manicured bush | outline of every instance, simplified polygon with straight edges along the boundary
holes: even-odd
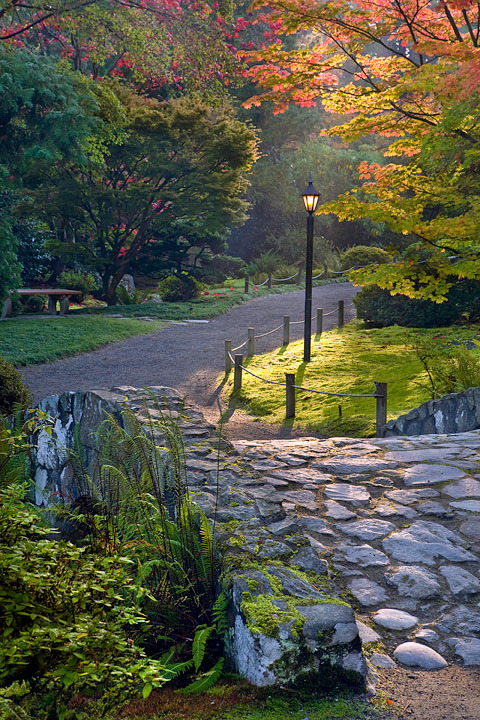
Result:
[[[43,295],[34,295],[30,296],[26,296],[22,297],[22,312],[27,313],[39,313],[43,311],[47,302],[47,297]]]
[[[27,403],[30,397],[30,393],[23,383],[21,375],[16,369],[13,364],[9,362],[0,356],[0,415],[9,415],[13,412],[15,405],[19,404],[23,405]]]
[[[392,296],[389,291],[375,286],[364,287],[354,300],[358,318],[363,320],[368,327],[384,327],[394,325],[398,325],[406,327],[440,327],[449,325],[461,319],[463,315],[469,315],[471,311],[478,303],[480,296],[480,281],[462,280],[453,286],[449,292],[447,301],[439,304],[429,300],[416,300],[400,294]]]
[[[99,287],[98,283],[92,273],[85,273],[72,270],[66,270],[58,277],[58,285],[63,288],[83,291],[79,299],[83,299],[85,295],[95,292]]]
[[[158,287],[159,293],[164,301],[169,302],[180,302],[189,300],[198,296],[203,288],[202,283],[187,273],[183,272],[177,275],[171,275],[160,282]]]
[[[342,253],[340,257],[340,266],[342,270],[347,270],[354,267],[361,267],[372,264],[379,264],[388,262],[392,260],[391,254],[381,248],[373,246],[358,245],[349,248]]]

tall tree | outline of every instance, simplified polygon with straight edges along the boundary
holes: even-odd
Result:
[[[137,95],[117,84],[115,89],[125,113],[122,126],[115,125],[111,134],[95,146],[90,161],[82,166],[62,162],[37,164],[30,180],[33,211],[53,228],[61,224],[54,250],[66,257],[74,257],[101,274],[105,296],[109,304],[115,304],[117,286],[130,265],[154,244],[163,244],[166,257],[172,256],[172,237],[180,257],[186,250],[179,245],[218,247],[218,235],[228,227],[244,221],[246,204],[241,198],[246,186],[245,173],[255,158],[255,134],[249,127],[235,119],[233,111],[227,107],[212,109],[199,100],[177,100],[163,103]]]
[[[480,144],[480,96],[477,88],[480,75],[480,9],[474,0],[450,0],[437,3],[419,3],[415,0],[363,0],[357,4],[339,0],[312,5],[299,0],[270,0],[257,19],[269,28],[264,46],[248,53],[251,75],[264,89],[251,102],[273,101],[280,112],[291,102],[311,107],[321,100],[328,111],[349,119],[328,131],[350,141],[373,132],[388,138],[385,155],[389,162],[384,166],[364,162],[360,164],[361,188],[321,207],[322,212],[336,212],[341,219],[364,217],[388,223],[393,230],[411,236],[414,241],[407,256],[374,272],[361,272],[357,278],[364,283],[377,283],[392,290],[418,296],[442,298],[455,277],[480,277],[478,232],[480,200],[477,178]],[[298,37],[293,47],[289,35]]]

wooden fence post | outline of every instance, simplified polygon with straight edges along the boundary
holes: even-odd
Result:
[[[297,284],[300,285],[302,281],[302,278],[303,264],[300,264],[298,270],[297,280]]]
[[[255,337],[254,339],[255,332],[254,328],[248,328],[247,354],[246,352],[247,357],[253,357],[254,355],[254,347]]]
[[[267,284],[267,288],[270,289],[272,288],[272,275],[270,274],[268,274]]]
[[[317,320],[316,333],[317,335],[321,335],[323,331],[323,309],[321,308],[317,308]]]
[[[246,275],[245,280],[244,292],[246,295],[249,291],[249,277],[247,276]]]
[[[283,320],[283,345],[287,345],[289,344],[290,336],[290,316],[286,315],[284,315]]]
[[[286,383],[286,419],[295,417],[295,374],[291,373],[285,373]]]
[[[376,436],[381,438],[381,432],[387,421],[387,383],[375,382],[376,389],[374,394],[376,401]]]
[[[344,301],[339,299],[338,304],[338,327],[339,329],[343,328],[344,324]]]
[[[225,340],[225,373],[227,374],[232,370],[231,353],[232,341],[230,340]]]
[[[242,374],[243,354],[236,354],[234,358],[234,383],[233,390],[236,391],[241,389],[242,383]]]

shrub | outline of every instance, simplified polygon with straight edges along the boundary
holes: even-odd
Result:
[[[245,263],[241,258],[224,255],[216,255],[214,256],[202,256],[202,263],[201,267],[195,268],[192,272],[196,279],[204,283],[211,284],[223,283],[228,278],[238,278],[243,276],[245,271]]]
[[[59,286],[68,289],[79,290],[83,292],[79,299],[83,300],[85,295],[90,294],[99,289],[98,283],[92,273],[85,273],[72,270],[65,271],[59,276],[58,281]]]
[[[343,271],[356,267],[362,267],[366,265],[386,263],[392,260],[391,254],[381,248],[374,246],[357,245],[349,248],[342,253],[340,257],[340,266]]]
[[[29,313],[39,313],[43,311],[47,302],[47,297],[43,295],[34,295],[30,296],[25,296],[22,300],[22,312]]]
[[[180,302],[189,300],[198,296],[203,288],[202,284],[188,273],[183,272],[176,275],[171,275],[160,282],[158,288],[159,293],[164,301],[169,302]]]
[[[460,320],[463,314],[468,313],[478,300],[480,296],[480,281],[462,280],[454,285],[449,292],[446,301],[442,303],[436,303],[432,301],[412,299],[404,295],[391,295],[389,291],[373,286],[363,288],[354,299],[358,318],[363,319],[368,327],[384,327],[396,324],[405,327],[440,327],[449,325]]]
[[[445,346],[438,348],[424,341],[418,341],[413,347],[428,376],[428,385],[432,398],[437,398],[450,393],[460,392],[472,387],[480,387],[480,343],[473,342],[473,350],[462,344]]]
[[[23,383],[21,374],[16,369],[13,364],[9,362],[0,356],[0,415],[9,415],[13,413],[16,405],[26,405],[30,397],[30,393]]]

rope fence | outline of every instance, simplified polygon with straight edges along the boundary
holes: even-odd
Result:
[[[376,430],[377,436],[381,435],[381,430],[387,421],[387,383],[375,382],[375,392],[366,394],[345,393],[316,390],[295,384],[295,373],[285,373],[285,382],[275,381],[263,377],[249,370],[243,363],[244,356],[235,352],[247,346],[246,357],[254,357],[254,341],[283,329],[283,345],[288,345],[290,340],[289,331],[291,325],[304,323],[304,320],[291,322],[289,316],[284,316],[284,322],[276,328],[263,334],[255,335],[254,328],[248,328],[248,339],[239,346],[232,349],[230,340],[225,340],[225,373],[228,374],[233,368],[234,372],[233,388],[234,392],[241,390],[244,372],[268,384],[285,387],[286,419],[295,418],[296,391],[305,392],[328,396],[367,398],[374,398],[376,402]],[[338,328],[342,329],[344,322],[344,300],[339,300],[338,305],[338,310],[333,310],[325,314],[325,316],[338,312]],[[317,308],[317,314],[311,318],[317,320],[316,334],[321,336],[323,329],[323,320],[324,314],[322,308]],[[339,417],[342,412],[341,405],[339,405]],[[348,307],[353,306],[351,302]]]

